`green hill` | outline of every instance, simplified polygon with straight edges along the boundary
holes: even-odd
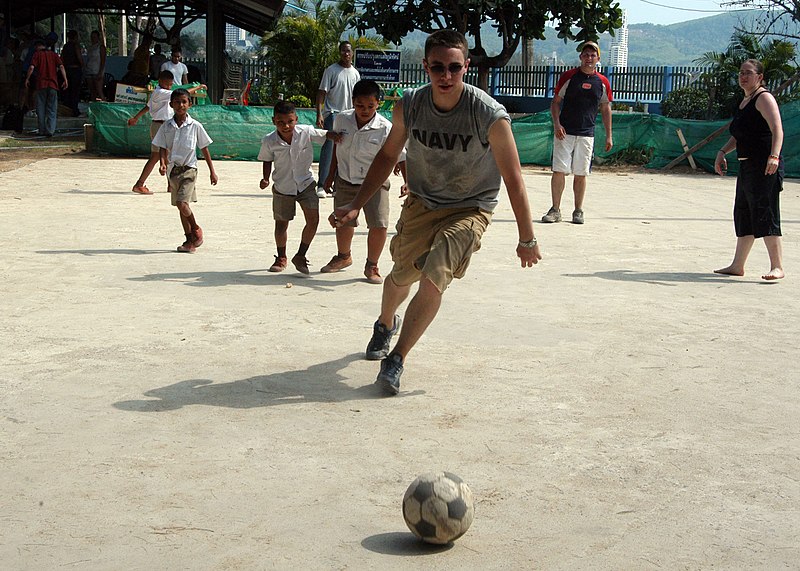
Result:
[[[629,66],[694,65],[694,61],[708,51],[725,51],[737,27],[748,29],[753,20],[760,15],[760,11],[742,11],[727,13],[669,25],[647,24],[633,24],[628,27],[628,62]],[[545,30],[546,40],[534,41],[534,56],[551,62],[554,53],[558,64],[578,64],[577,43],[566,44],[557,37],[557,33],[552,27]],[[427,33],[414,32],[406,37],[400,48],[419,56]],[[488,54],[498,53],[501,47],[501,41],[487,23],[483,29],[482,38]],[[609,34],[602,34],[599,41],[603,54],[608,54],[612,39]],[[510,63],[519,63],[518,53]],[[794,30],[798,33],[798,27],[795,23]]]

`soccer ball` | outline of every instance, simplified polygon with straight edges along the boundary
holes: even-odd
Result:
[[[402,508],[405,521],[411,531],[425,542],[436,544],[447,544],[462,536],[471,525],[474,514],[473,496],[471,490],[457,475],[449,472],[440,472],[420,475],[410,485],[404,495]]]

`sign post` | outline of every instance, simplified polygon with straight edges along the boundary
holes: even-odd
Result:
[[[359,72],[362,79],[368,79],[383,83],[399,83],[400,77],[401,51],[397,50],[377,50],[357,49],[355,56],[355,61],[354,65]]]

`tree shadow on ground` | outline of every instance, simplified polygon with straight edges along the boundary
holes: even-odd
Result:
[[[615,281],[625,281],[646,283],[656,285],[675,286],[679,283],[708,283],[712,284],[739,283],[754,283],[761,284],[769,282],[758,280],[726,276],[721,274],[689,272],[639,272],[631,270],[611,270],[585,274],[562,274],[566,277],[591,278],[597,278]]]
[[[244,409],[284,405],[311,403],[335,403],[349,401],[381,399],[387,396],[380,388],[372,383],[355,389],[343,383],[347,379],[338,372],[354,361],[363,359],[363,353],[354,353],[336,360],[320,363],[301,370],[293,370],[252,377],[232,382],[216,383],[207,379],[192,379],[149,390],[143,394],[151,400],[132,400],[116,402],[112,405],[118,409],[131,412],[160,412],[176,410],[189,405],[198,405]],[[421,390],[400,393],[393,399],[426,394]]]

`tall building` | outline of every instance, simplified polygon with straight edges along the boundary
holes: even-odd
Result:
[[[627,68],[628,62],[628,33],[627,10],[622,10],[622,27],[616,30],[611,43],[609,58],[607,65],[615,67]]]
[[[225,28],[225,43],[226,47],[237,44],[237,42],[245,40],[246,35],[246,31],[230,24],[226,23]]]

